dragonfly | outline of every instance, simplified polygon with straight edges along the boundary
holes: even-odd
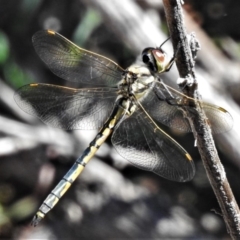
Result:
[[[163,124],[169,127],[178,129],[184,132],[191,132],[190,124],[184,116],[182,108],[192,111],[190,102],[197,101],[190,98],[163,83],[158,75],[170,69],[175,59],[168,57],[161,47],[144,49],[142,53],[142,64],[133,64],[125,70],[112,60],[98,54],[79,47],[58,33],[51,30],[43,30],[36,33],[33,37],[33,44],[37,53],[54,74],[63,79],[80,84],[81,88],[73,88],[51,84],[35,83],[26,85],[17,90],[14,96],[16,102],[22,110],[37,117],[47,124],[51,126],[69,130],[78,129],[100,129],[93,140],[58,184],[46,198],[32,220],[32,224],[36,226],[57,203],[84,169],[86,165],[105,141],[111,134],[111,141],[116,150],[120,155],[138,168],[152,172],[172,181],[183,182],[189,181],[194,177],[195,171],[193,160],[186,150],[158,126]],[[202,102],[202,106],[206,113],[214,133],[224,132],[231,128],[232,120],[231,116],[224,108]]]

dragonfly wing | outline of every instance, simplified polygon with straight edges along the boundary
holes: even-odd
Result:
[[[17,90],[14,96],[16,102],[22,110],[41,119],[45,123],[54,127],[70,130],[71,129],[97,129],[101,127],[107,119],[112,110],[117,95],[116,93],[116,89],[112,88],[105,88],[77,89],[71,88],[48,84],[29,84],[31,85],[26,85]]]
[[[57,33],[49,30],[37,32],[33,37],[33,44],[36,51],[42,60],[46,63],[53,73],[62,78],[69,81],[77,82],[85,84],[90,84],[96,86],[103,86],[110,87],[117,86],[117,83],[121,80],[124,70],[114,62],[107,58],[92,52],[83,49],[79,47],[64,37]]]
[[[233,119],[231,115],[228,111],[221,107],[208,103],[202,102],[204,103],[201,103],[205,113],[208,119],[208,121],[212,130],[213,134],[217,134],[225,132],[231,130],[233,126]]]
[[[127,118],[116,127],[112,137],[112,142],[118,153],[128,160],[134,165],[142,169],[153,172],[167,179],[180,182],[188,181],[192,179],[195,173],[195,169],[194,164],[190,156],[178,143],[159,128],[156,125],[144,112],[139,110],[138,112]]]
[[[180,100],[185,96],[177,91],[169,87],[168,88],[174,99],[167,101],[167,94],[165,89],[161,83],[157,82],[157,88],[149,90],[147,95],[141,102],[144,108],[157,123],[161,123],[172,128],[178,129],[183,132],[192,132],[188,119],[184,115],[183,107],[184,108],[194,115],[198,113],[192,106],[191,102],[195,101],[194,99],[188,98],[186,102],[190,105],[184,105]],[[233,121],[231,114],[223,108],[209,103],[201,102],[201,105],[204,111],[214,134],[226,132],[232,128]]]
[[[146,94],[146,97],[140,102],[157,124],[161,123],[171,128],[174,128],[179,130],[182,132],[191,132],[191,127],[187,118],[185,118],[182,110],[177,104],[177,103],[174,104],[175,99],[171,101],[173,104],[168,103],[165,96],[161,96],[159,97],[153,90],[149,90],[148,94]]]

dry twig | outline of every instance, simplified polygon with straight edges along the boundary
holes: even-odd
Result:
[[[223,167],[221,163],[211,134],[211,130],[208,124],[206,124],[206,117],[200,105],[196,102],[195,108],[199,115],[195,118],[191,118],[192,124],[194,126],[194,134],[202,160],[210,182],[221,208],[224,220],[226,224],[229,233],[233,239],[240,239],[240,220],[239,209],[229,184]],[[178,70],[181,77],[186,78],[190,76],[193,80],[193,84],[184,88],[184,93],[199,100],[199,95],[197,89],[197,81],[193,67],[193,60],[183,22],[182,8],[179,0],[165,0],[163,1],[169,29],[172,39],[175,51],[180,44],[180,49],[178,50],[177,63]],[[195,129],[199,129],[201,131],[196,131]]]

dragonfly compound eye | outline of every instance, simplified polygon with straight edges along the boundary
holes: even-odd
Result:
[[[167,71],[169,68],[170,64],[172,65],[170,60],[169,60],[167,55],[161,48],[157,48],[157,49],[152,50],[152,55],[155,61],[155,68],[156,68],[158,73],[161,73]]]
[[[142,61],[148,66],[151,71],[156,71],[156,62],[153,54],[154,48],[145,48],[142,52]]]
[[[154,57],[154,59],[155,59],[157,63],[163,63],[165,60],[166,56],[165,52],[164,52],[160,49],[154,49],[153,51],[152,49],[152,53]]]

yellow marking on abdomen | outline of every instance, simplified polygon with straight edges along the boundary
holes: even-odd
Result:
[[[102,133],[102,136],[98,139],[96,140],[95,145],[96,146],[100,147],[106,140],[112,131],[111,129],[107,128],[106,127]]]
[[[54,194],[50,193],[46,199],[43,204],[45,203],[47,206],[51,208],[57,204],[59,200],[59,198],[57,198]]]
[[[69,182],[71,183],[75,181],[75,180],[80,174],[82,172],[84,168],[84,166],[76,162],[75,162],[68,172],[65,174],[64,179]],[[84,158],[85,160],[86,155]]]
[[[69,188],[70,188],[71,184],[70,182],[64,179],[62,179],[54,189],[53,191],[52,189],[52,193],[58,197],[59,198],[61,198]]]

